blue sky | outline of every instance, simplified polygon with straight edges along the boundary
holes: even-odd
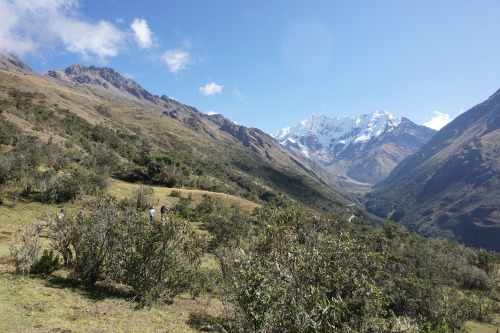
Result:
[[[151,0],[136,1],[120,0],[0,0],[0,51],[17,54],[36,71],[67,67],[74,63],[111,67],[134,80],[154,94],[165,94],[202,111],[220,113],[239,124],[273,133],[284,127],[294,125],[314,113],[355,116],[383,109],[421,124],[428,123],[436,128],[489,97],[500,87],[500,0],[333,0],[327,1],[299,0],[196,0],[169,1]]]

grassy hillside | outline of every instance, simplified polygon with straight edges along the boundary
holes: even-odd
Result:
[[[295,203],[301,203],[315,209],[326,211],[339,208],[349,202],[323,184],[319,176],[266,135],[256,130],[249,130],[220,119],[203,115],[189,109],[190,113],[184,113],[182,108],[173,113],[157,106],[113,95],[94,87],[74,84],[36,75],[28,75],[13,71],[0,70],[1,123],[5,131],[3,142],[5,152],[12,146],[18,145],[17,133],[22,132],[46,144],[52,144],[51,149],[58,150],[58,155],[63,155],[68,164],[60,166],[63,170],[73,162],[87,169],[93,168],[125,180],[172,186],[183,185],[188,187],[237,195],[259,203],[270,202],[285,206]]]

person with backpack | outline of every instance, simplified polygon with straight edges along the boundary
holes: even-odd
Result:
[[[169,209],[164,205],[162,206],[161,207],[161,221],[166,221],[168,217],[169,211]]]

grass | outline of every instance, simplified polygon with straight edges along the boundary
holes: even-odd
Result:
[[[173,304],[158,304],[152,307],[144,308],[137,308],[135,304],[125,299],[111,296],[91,294],[81,289],[61,286],[42,279],[18,277],[4,272],[0,277],[0,293],[2,297],[0,301],[0,332],[49,332],[57,329],[78,332],[199,332],[187,324],[192,314],[203,313],[213,316],[217,315],[221,304],[206,295],[202,295],[194,301],[187,294],[175,298]]]
[[[33,202],[26,202],[20,201],[15,204],[8,204],[0,205],[0,258],[9,254],[9,244],[14,240],[15,236],[23,230],[25,226],[30,223],[43,221],[47,215],[56,215],[63,207],[67,210],[76,210],[77,208],[76,204],[54,205],[50,205]]]
[[[467,322],[462,330],[463,332],[474,333],[495,333],[499,331],[500,331],[500,315],[497,314],[494,318],[491,323],[487,323],[472,321]]]
[[[179,200],[178,198],[170,196],[172,191],[178,191],[184,197],[191,197],[194,205],[199,204],[202,200],[204,195],[209,195],[213,197],[219,198],[228,205],[239,205],[242,209],[250,211],[257,207],[261,206],[260,205],[251,201],[235,196],[226,194],[193,189],[175,188],[169,188],[158,186],[150,186],[153,188],[155,201],[157,201],[159,206],[166,204],[167,207],[173,207]],[[111,186],[109,193],[115,196],[119,199],[122,199],[126,197],[130,197],[134,189],[139,187],[139,185],[117,180],[112,180]]]

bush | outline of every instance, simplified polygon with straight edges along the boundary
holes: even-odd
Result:
[[[42,225],[33,223],[26,226],[19,239],[18,242],[10,244],[10,252],[15,260],[16,274],[29,275],[31,268],[37,261],[40,248],[40,234],[42,229]]]
[[[190,217],[191,213],[190,207],[192,200],[188,197],[179,197],[179,202],[175,205],[172,208],[173,212],[174,212],[178,215],[186,219]]]
[[[55,242],[55,248],[62,253],[65,264],[72,268],[74,276],[89,288],[101,279],[110,279],[130,287],[135,298],[146,304],[158,300],[169,299],[179,293],[190,289],[195,281],[203,252],[203,243],[187,223],[180,221],[165,224],[155,221],[151,224],[148,219],[144,219],[134,210],[121,209],[116,204],[116,199],[110,196],[103,196],[87,204],[88,214],[82,219],[67,217],[63,219],[51,219],[51,236]]]
[[[180,198],[182,195],[180,191],[176,190],[172,190],[170,193],[171,198],[172,197],[175,197]]]
[[[226,287],[224,291],[229,297],[224,299],[236,307],[234,314],[243,331],[247,330],[263,332],[284,331],[325,331],[346,330],[361,331],[361,328],[375,324],[370,322],[371,318],[382,316],[387,297],[377,285],[377,269],[381,264],[380,259],[362,243],[345,234],[339,238],[322,235],[313,224],[321,222],[300,210],[289,210],[279,212],[274,216],[275,224],[267,227],[260,239],[247,251],[218,250],[218,254]]]
[[[214,248],[218,246],[226,246],[233,242],[238,246],[242,243],[242,239],[246,239],[250,232],[252,227],[250,216],[238,206],[233,206],[228,208],[215,204],[211,207],[202,206],[201,208],[208,209],[210,212],[204,219],[207,228],[214,237],[212,240],[212,247]]]
[[[135,204],[136,209],[140,210],[147,209],[152,206],[154,206],[154,191],[152,187],[147,187],[139,184],[139,188],[134,189],[133,194],[133,199],[132,199]]]
[[[61,268],[62,264],[58,255],[55,255],[53,250],[49,251],[44,249],[43,255],[32,265],[31,269],[31,273],[34,274],[50,275],[53,272]]]
[[[153,301],[169,299],[185,290],[189,290],[196,277],[196,272],[201,262],[201,249],[190,226],[182,222],[168,223],[164,225],[160,222],[155,221],[151,224],[141,223],[139,232],[135,232],[133,243],[126,243],[120,249],[121,267],[122,273],[114,278],[132,287],[135,295],[142,303],[147,304]],[[132,228],[138,228],[135,224]]]
[[[488,302],[486,297],[476,297],[476,301],[470,302],[477,293],[465,294],[456,287],[491,291],[491,277],[477,266],[495,259],[473,255],[473,251],[457,244],[425,239],[409,232],[392,222],[379,229],[336,222],[334,217],[328,219],[300,208],[281,210],[259,208],[254,211],[252,224],[262,226],[254,238],[244,237],[245,241],[238,249],[231,240],[215,250],[222,272],[222,287],[220,298],[226,305],[228,319],[234,323],[234,331],[279,332],[447,332],[456,331],[467,319],[485,320],[494,310],[495,301]],[[228,221],[217,221],[210,231],[224,243],[224,237],[234,232],[233,228],[222,229]],[[229,214],[221,214],[226,220]]]

